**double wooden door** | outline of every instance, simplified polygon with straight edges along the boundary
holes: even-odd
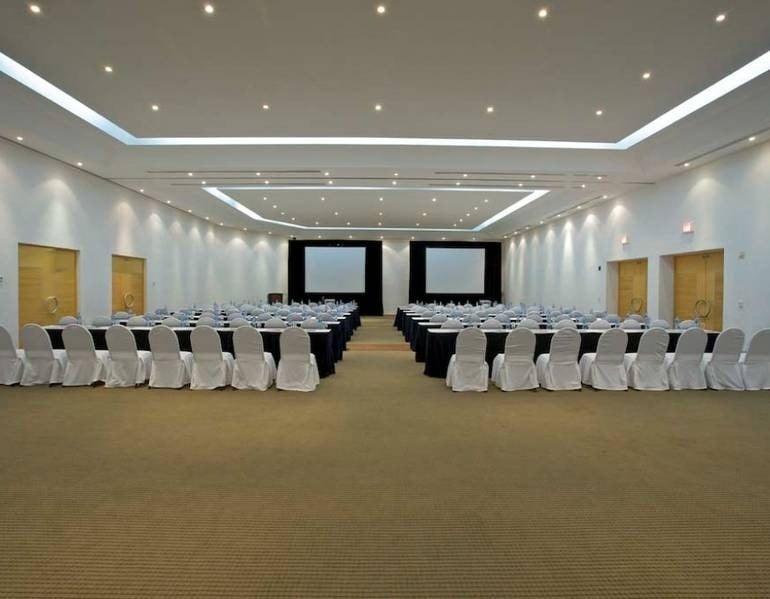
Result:
[[[618,298],[617,311],[620,316],[634,313],[643,315],[647,313],[647,271],[648,263],[646,258],[640,259],[623,261],[618,263]]]
[[[708,252],[675,256],[674,301],[674,315],[682,320],[699,318],[702,327],[711,330],[721,330],[723,321],[723,292],[724,270],[724,253],[722,249]]]
[[[20,328],[29,323],[45,325],[57,323],[62,316],[78,314],[78,252],[74,250],[27,244],[18,244],[19,322]]]

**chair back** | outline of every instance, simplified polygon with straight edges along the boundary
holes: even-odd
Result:
[[[533,321],[538,324],[543,322],[543,320],[542,316],[538,313],[528,313],[526,317],[528,319]]]
[[[93,339],[89,331],[83,326],[79,324],[70,324],[65,327],[62,332],[62,337],[66,352],[69,360],[74,361],[86,359],[95,356],[95,349]]]
[[[7,359],[17,359],[17,352],[12,338],[8,330],[4,327],[0,325],[0,358]]]
[[[276,317],[272,317],[266,321],[265,320],[264,328],[287,328],[286,322],[280,318]]]
[[[553,328],[558,329],[562,329],[569,328],[576,329],[577,327],[574,321],[571,320],[570,317],[565,317],[565,319],[557,321]]]
[[[463,319],[465,323],[478,323],[482,320],[481,319],[479,315],[475,313],[469,313],[471,314],[466,314]]]
[[[288,315],[287,320],[287,321],[292,322],[300,322],[304,319],[303,315],[299,312],[293,312]]]
[[[770,329],[763,329],[754,334],[751,340],[745,359],[745,364],[751,364],[766,363],[770,362]]]
[[[685,330],[680,336],[677,343],[674,359],[678,361],[700,361],[705,350],[707,342],[707,334],[701,329],[697,327]]]
[[[698,326],[695,320],[689,319],[680,322],[679,327],[681,329],[689,329],[694,328]]]
[[[504,360],[510,362],[533,362],[536,341],[535,333],[529,328],[516,328],[508,334],[505,341]]]
[[[601,335],[598,343],[595,361],[598,363],[618,365],[623,363],[628,341],[627,334],[623,329],[616,328],[605,330]]]
[[[549,353],[550,355],[550,362],[553,364],[567,364],[577,362],[580,345],[580,335],[576,329],[572,328],[565,328],[557,331],[551,340]]]
[[[605,316],[605,320],[606,320],[612,324],[616,324],[616,325],[620,323],[620,318],[618,314],[608,314]]]
[[[597,318],[596,320],[592,321],[589,325],[588,329],[599,330],[603,330],[612,328],[610,322],[606,320],[601,318]]]
[[[262,312],[264,313],[260,313],[256,316],[256,320],[260,322],[264,322],[269,320],[273,317],[267,312]]]
[[[436,314],[430,318],[429,322],[434,323],[442,323],[447,321],[449,317],[445,314]]]
[[[53,360],[53,351],[51,341],[49,335],[43,327],[35,323],[31,323],[24,326],[21,333],[21,338],[24,348],[26,356],[30,359],[44,359]]]
[[[641,329],[642,327],[641,323],[638,321],[630,318],[625,320],[620,324],[620,328],[628,330]]]
[[[634,313],[633,314],[629,314],[626,319],[629,320],[634,320],[640,323],[644,323],[644,317],[638,314]]]
[[[663,319],[656,319],[651,321],[650,326],[651,328],[655,328],[670,329],[670,323],[667,321]]]
[[[280,334],[279,344],[281,360],[304,361],[309,361],[310,351],[310,338],[308,334],[304,329],[295,327],[289,327]]]
[[[443,322],[440,328],[445,329],[462,329],[463,325],[461,321],[453,318],[450,318]]]
[[[191,332],[191,347],[195,361],[219,362],[223,361],[221,341],[219,335],[215,329],[209,326],[198,326]]]
[[[207,316],[202,316],[197,320],[196,327],[199,326],[207,326],[212,327],[214,326],[216,322],[213,317]]]
[[[502,329],[503,325],[497,318],[491,317],[484,321],[481,325],[481,329]]]
[[[170,327],[181,327],[182,323],[180,319],[170,316],[161,320],[161,324]]]
[[[262,337],[259,331],[252,327],[241,327],[236,329],[233,335],[233,342],[235,354],[238,359],[245,357],[255,357],[264,362],[264,346]]]
[[[64,326],[72,324],[77,324],[78,322],[77,318],[73,316],[69,315],[63,317],[59,320],[58,324]]]
[[[535,321],[534,319],[528,317],[522,320],[518,323],[517,328],[538,329],[540,328],[539,321]]]
[[[148,322],[142,317],[138,316],[134,316],[127,320],[127,327],[144,327],[148,326]]]
[[[668,346],[669,338],[669,334],[664,330],[660,328],[655,328],[645,331],[641,336],[637,352],[637,361],[658,364],[662,364],[665,358]]]
[[[168,327],[164,325],[158,325],[149,330],[149,338],[150,348],[153,356],[153,360],[159,361],[180,360],[180,352],[178,339],[175,333]]]
[[[106,342],[110,357],[114,360],[118,361],[130,358],[137,359],[137,349],[135,337],[127,327],[120,325],[114,325],[107,329],[105,336]]]
[[[113,314],[114,319],[121,319],[119,320],[127,319],[131,317],[131,314],[127,312],[123,311],[118,311]]]
[[[250,327],[251,323],[246,319],[241,317],[237,317],[229,321],[230,328]]]
[[[302,329],[317,329],[326,328],[327,325],[323,322],[319,321],[316,317],[313,317],[303,320],[300,325]]]
[[[566,320],[570,320],[571,316],[567,314],[561,314],[555,318],[555,322],[558,323]]]
[[[486,335],[483,331],[474,327],[461,330],[457,337],[455,354],[458,362],[483,362],[485,358],[487,342]]]
[[[728,328],[720,333],[716,339],[712,353],[712,362],[726,364],[737,364],[744,346],[745,338],[745,334],[741,329],[735,328]]]
[[[112,325],[112,320],[108,317],[101,316],[95,317],[92,321],[92,326],[99,327],[108,327]]]

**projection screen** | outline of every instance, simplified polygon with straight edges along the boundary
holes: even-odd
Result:
[[[321,247],[307,246],[305,250],[305,291],[311,293],[323,293],[327,294],[344,293],[365,293],[366,247]]]
[[[436,294],[484,294],[485,252],[484,248],[455,248],[427,247],[426,252],[426,292]]]

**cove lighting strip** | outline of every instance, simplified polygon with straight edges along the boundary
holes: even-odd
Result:
[[[397,191],[429,191],[456,192],[481,191],[487,193],[507,193],[526,194],[522,198],[512,204],[472,229],[452,228],[404,227],[359,227],[341,226],[337,227],[300,225],[295,223],[266,218],[242,204],[223,191],[276,190],[319,190],[370,191],[385,190],[394,191],[392,187],[336,186],[332,188],[325,186],[229,186],[219,187],[208,186],[201,188],[220,201],[258,222],[274,224],[303,230],[314,231],[323,230],[374,231],[459,232],[469,233],[481,231],[494,223],[542,197],[550,191],[546,189],[518,189],[514,190],[499,188],[466,188],[448,187],[444,188],[430,187],[400,187]]]
[[[138,138],[6,55],[0,52],[0,71],[30,89],[124,144],[134,146],[374,146],[504,148],[614,150],[626,150],[641,142],[770,70],[770,51],[768,51],[640,128],[617,142],[597,142],[487,139],[367,137],[154,137]]]

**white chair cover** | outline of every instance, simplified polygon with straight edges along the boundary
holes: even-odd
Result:
[[[749,345],[748,352],[742,357],[740,365],[746,390],[765,390],[770,389],[770,329],[764,329],[757,332],[753,337]]]
[[[108,327],[112,325],[112,320],[108,317],[99,316],[92,320],[92,326],[97,327]]]
[[[190,389],[195,390],[210,390],[231,385],[234,366],[234,359],[231,353],[222,351],[221,342],[219,335],[216,330],[209,326],[199,325],[191,332],[191,343],[193,358]]]
[[[482,329],[502,329],[503,325],[500,321],[493,317],[487,319],[480,325]]]
[[[233,375],[232,386],[237,389],[250,389],[264,391],[272,385],[276,375],[276,367],[273,354],[264,352],[263,340],[259,331],[251,327],[240,327],[233,333],[233,340],[235,355],[235,363]]]
[[[745,338],[743,331],[737,328],[729,328],[721,332],[717,338],[712,353],[704,355],[705,374],[708,387],[715,390],[744,390],[745,386],[743,381],[742,370],[738,363],[744,346]]]
[[[475,327],[462,330],[458,335],[456,343],[456,352],[450,359],[446,380],[446,384],[454,391],[475,391],[480,392],[487,391],[488,386],[489,368],[485,358],[487,341],[485,332]]]
[[[190,383],[190,374],[192,369],[193,357],[191,352],[180,352],[178,339],[175,333],[170,328],[160,324],[149,331],[149,339],[152,356],[152,365],[149,386],[153,388],[180,388]]]
[[[554,329],[560,329],[569,328],[576,329],[577,327],[574,321],[572,321],[568,316],[563,319],[556,322]]]
[[[517,328],[525,328],[535,330],[539,330],[540,326],[539,322],[531,318],[526,318],[517,323]]]
[[[637,330],[642,328],[642,324],[638,321],[630,318],[623,321],[620,325],[620,329],[633,330]]]
[[[230,328],[251,327],[251,323],[244,318],[240,317],[233,319],[229,321]]]
[[[581,390],[581,381],[580,372],[577,361],[580,345],[580,334],[576,329],[567,328],[556,331],[551,341],[549,353],[539,355],[536,364],[539,385],[550,390]]]
[[[665,361],[669,338],[668,332],[660,328],[653,328],[644,332],[640,340],[637,353],[626,353],[624,360],[624,364],[627,374],[628,384],[631,388],[639,390],[662,391],[669,389],[669,384]]]
[[[127,312],[123,311],[118,311],[113,314],[114,319],[127,319],[131,317],[131,314]]]
[[[144,327],[148,326],[148,322],[143,317],[135,316],[128,319],[126,323],[128,327]]]
[[[453,318],[451,318],[440,324],[440,328],[445,329],[462,329],[463,325],[461,321]]]
[[[133,333],[126,327],[119,325],[113,325],[105,333],[109,357],[107,364],[106,388],[132,387],[145,383],[150,377],[152,365],[152,354],[148,351],[138,351]]]
[[[449,317],[445,314],[437,314],[430,318],[429,322],[434,323],[441,323],[445,322],[448,318]]]
[[[48,333],[39,324],[27,324],[22,328],[21,339],[24,349],[24,362],[21,385],[26,386],[40,384],[52,384],[61,383],[68,360],[66,351],[62,349],[53,350]]]
[[[528,313],[526,318],[533,321],[538,324],[542,323],[543,321],[542,316],[538,313]],[[532,327],[527,327],[530,328]]]
[[[695,327],[684,331],[680,336],[674,353],[665,355],[670,388],[675,390],[692,389],[698,390],[707,388],[702,361],[704,352],[707,342],[707,335],[702,329]]]
[[[492,370],[492,380],[502,391],[511,391],[532,389],[538,387],[537,375],[534,360],[534,353],[536,341],[534,332],[527,328],[518,328],[511,331],[506,337],[504,354],[498,354],[493,361]]]
[[[0,384],[5,385],[13,385],[19,383],[22,379],[24,351],[16,349],[11,336],[7,329],[0,325]]]
[[[202,316],[197,320],[196,327],[199,326],[206,326],[213,327],[216,323],[216,322],[213,317],[209,316]]]
[[[611,324],[606,320],[598,318],[590,323],[588,328],[594,330],[605,330],[611,328]]]
[[[302,329],[315,329],[326,328],[326,324],[319,321],[316,317],[312,317],[302,321],[300,325]]]
[[[670,329],[670,325],[669,322],[663,319],[656,319],[651,321],[650,326],[651,328],[655,328]]]
[[[626,332],[618,328],[605,330],[600,337],[596,353],[587,353],[582,356],[579,362],[582,382],[596,389],[607,390],[627,390],[627,377],[624,365],[624,358],[628,340]]]
[[[274,317],[265,321],[264,328],[287,328],[286,322],[280,318]]]
[[[681,329],[687,329],[694,328],[698,326],[695,320],[689,319],[680,322],[679,327]]]
[[[633,313],[635,314],[630,314],[627,316],[627,320],[634,320],[640,323],[644,323],[644,317],[638,314]]]
[[[78,319],[76,317],[69,315],[63,317],[59,320],[58,324],[64,326],[71,324],[76,324],[78,323]]]
[[[320,380],[319,374],[315,357],[310,350],[310,340],[308,332],[298,327],[290,327],[281,333],[280,340],[280,359],[277,370],[276,385],[277,389],[308,392],[306,391],[314,391]]]
[[[182,327],[182,321],[176,317],[170,316],[161,320],[161,324],[170,327]]]
[[[68,359],[62,382],[62,386],[84,386],[91,385],[97,382],[104,382],[106,378],[109,353],[105,350],[95,350],[93,339],[90,333],[84,326],[77,324],[72,324],[65,327],[62,333],[63,340]]]

